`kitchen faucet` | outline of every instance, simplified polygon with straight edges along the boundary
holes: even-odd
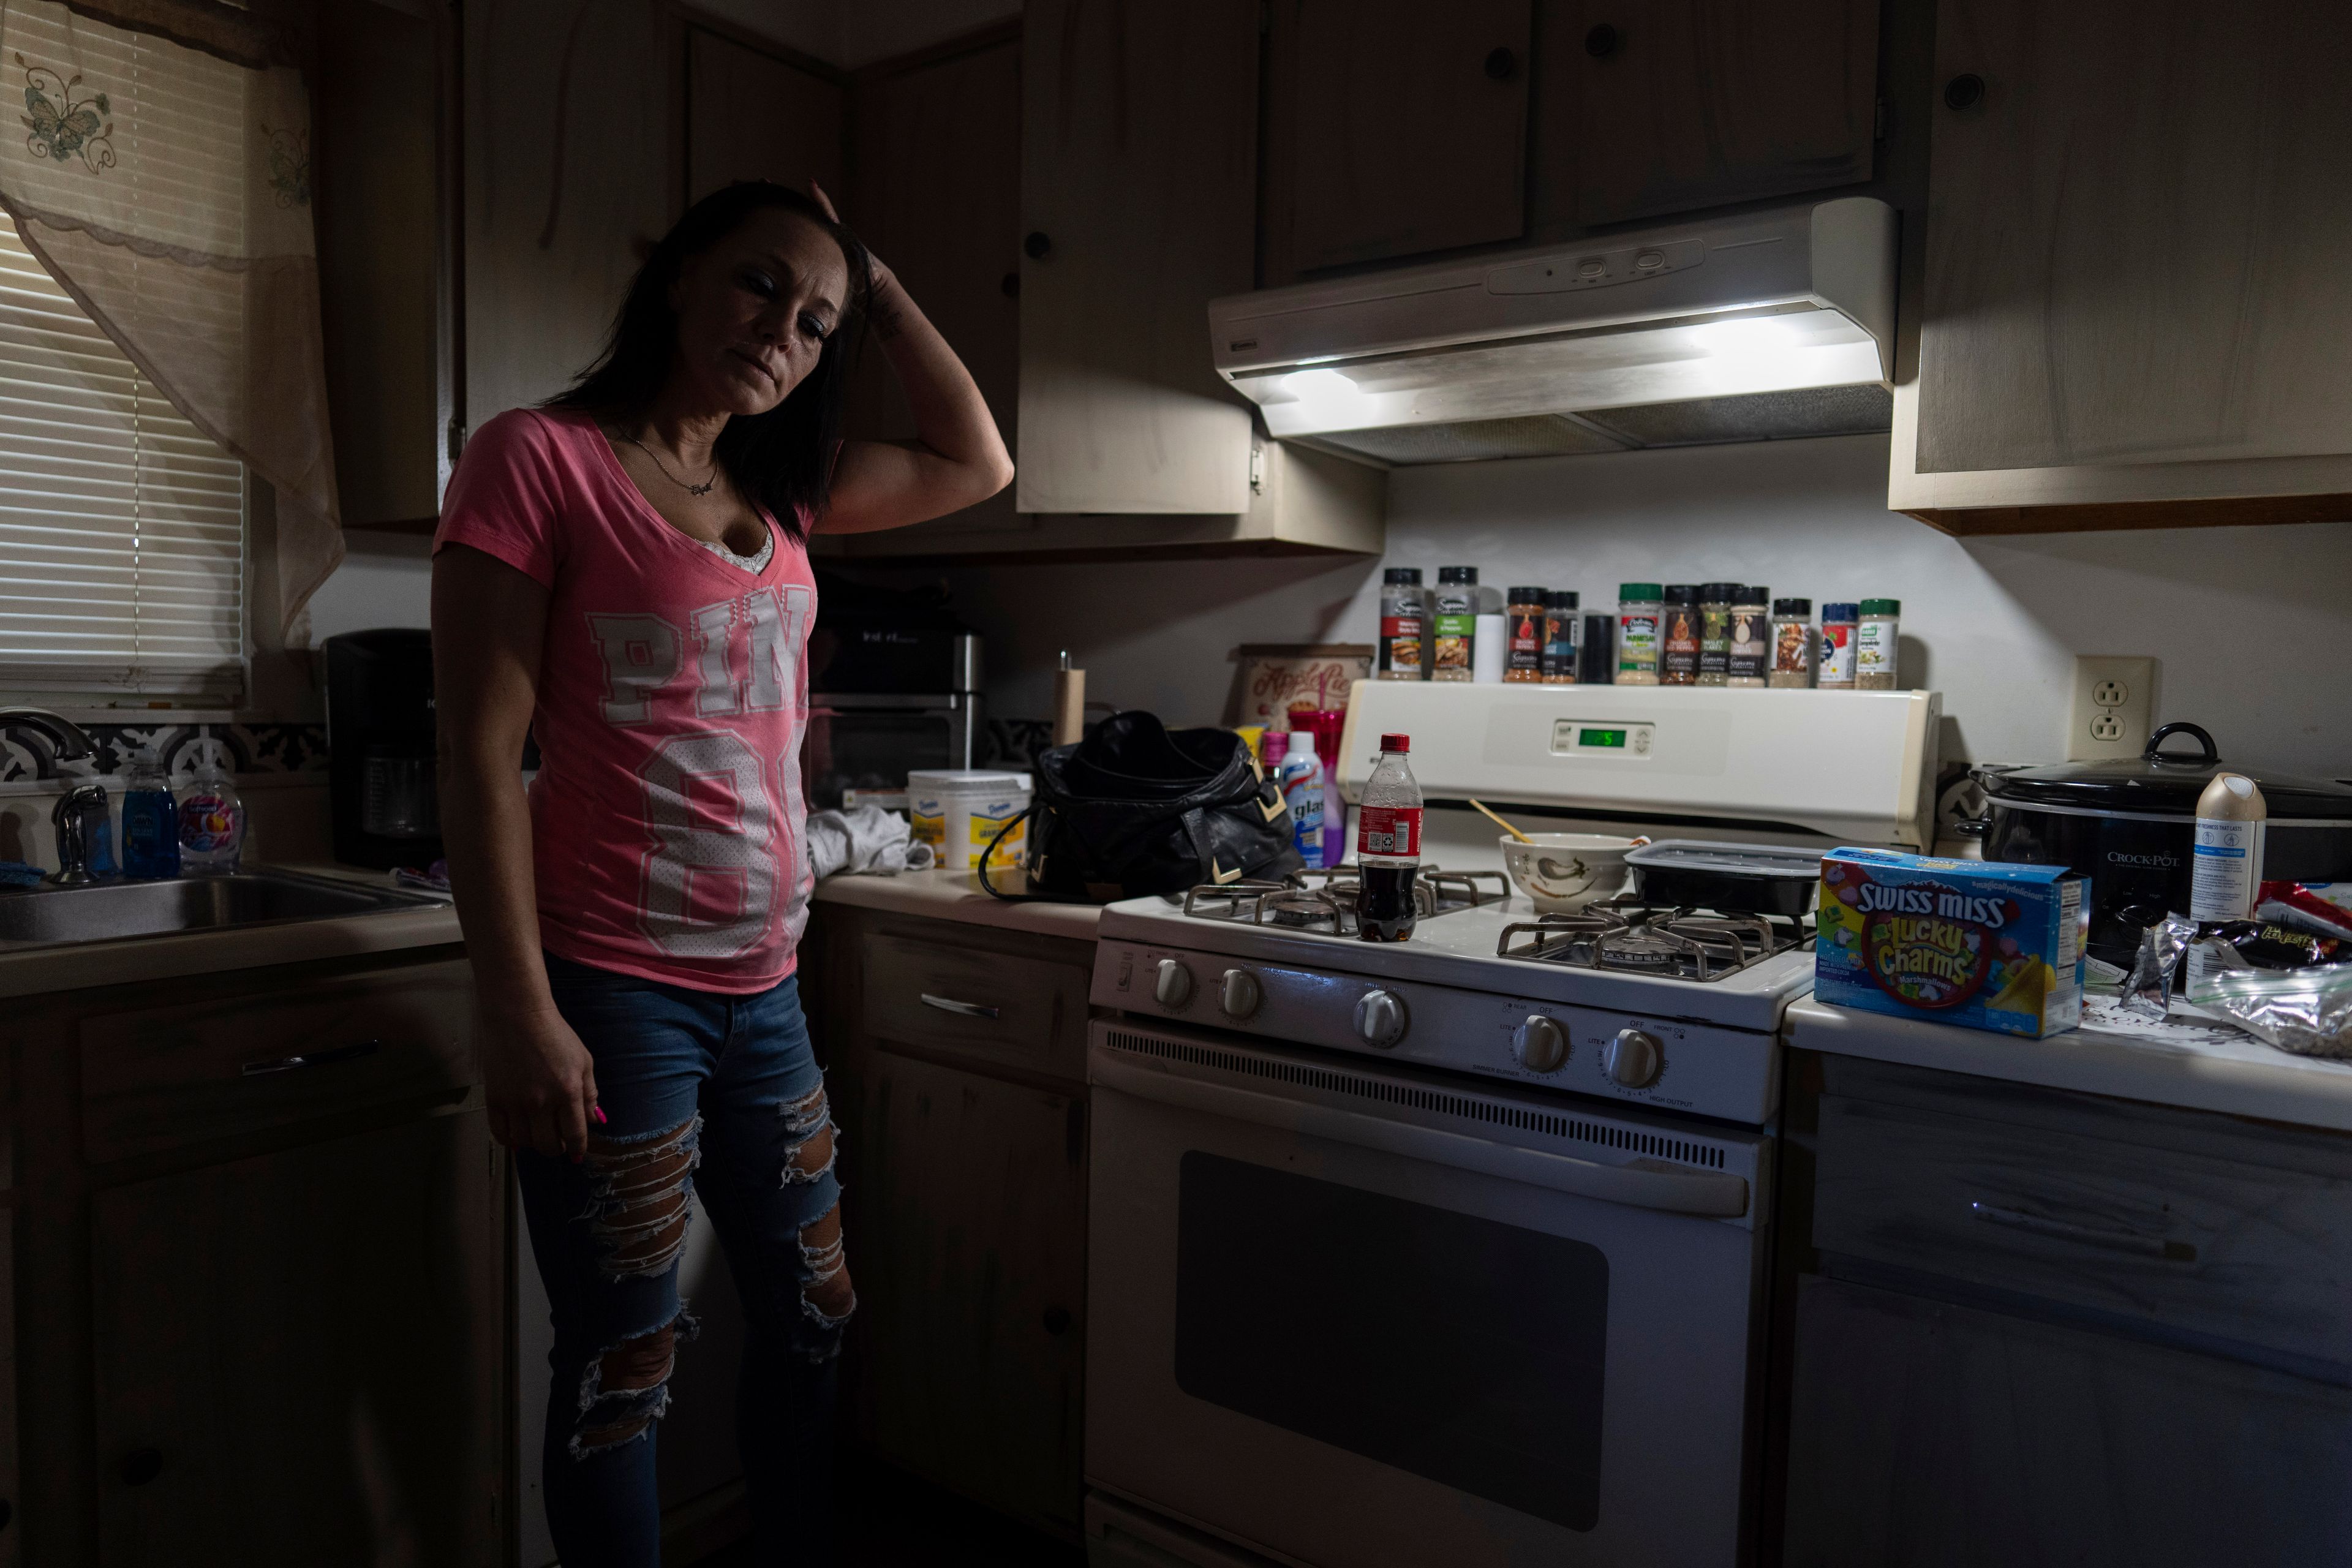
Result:
[[[97,834],[108,820],[108,796],[101,784],[85,783],[75,785],[57,804],[52,814],[58,868],[46,879],[56,886],[83,886],[99,880],[89,868]],[[59,715],[32,707],[0,707],[0,729],[16,726],[35,730],[51,740],[56,761],[61,763],[92,758],[97,749],[83,730]]]

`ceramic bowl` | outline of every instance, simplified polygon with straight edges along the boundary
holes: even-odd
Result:
[[[1553,833],[1529,835],[1530,843],[1506,836],[1499,840],[1507,869],[1513,883],[1533,901],[1538,913],[1572,913],[1599,900],[1613,896],[1625,889],[1629,873],[1624,858],[1628,851],[1650,841],[1646,838],[1588,834]]]

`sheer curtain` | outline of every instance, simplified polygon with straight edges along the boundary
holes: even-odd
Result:
[[[275,565],[282,637],[294,640],[304,604],[343,556],[325,394],[310,184],[308,102],[291,28],[265,11],[200,0],[0,0],[0,98],[23,103],[21,136],[0,135],[0,199],[27,249],[189,423],[269,482],[277,493]]]

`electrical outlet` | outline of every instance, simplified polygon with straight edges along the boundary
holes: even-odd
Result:
[[[2157,661],[2147,658],[2076,656],[2068,727],[2067,756],[2071,761],[2136,757],[2145,750],[2150,731]]]

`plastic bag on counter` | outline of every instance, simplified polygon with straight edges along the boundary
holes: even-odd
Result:
[[[2179,915],[2168,915],[2146,928],[2131,970],[2124,984],[2122,1005],[2126,1010],[2161,1021],[2168,1014],[2184,955],[2197,933],[2197,923]]]
[[[2234,1025],[2279,1049],[2300,1055],[2336,1058],[2352,1057],[2352,963],[2335,963],[2286,971],[2239,970],[2216,975],[2194,1003],[2179,1004],[2179,1011]]]

